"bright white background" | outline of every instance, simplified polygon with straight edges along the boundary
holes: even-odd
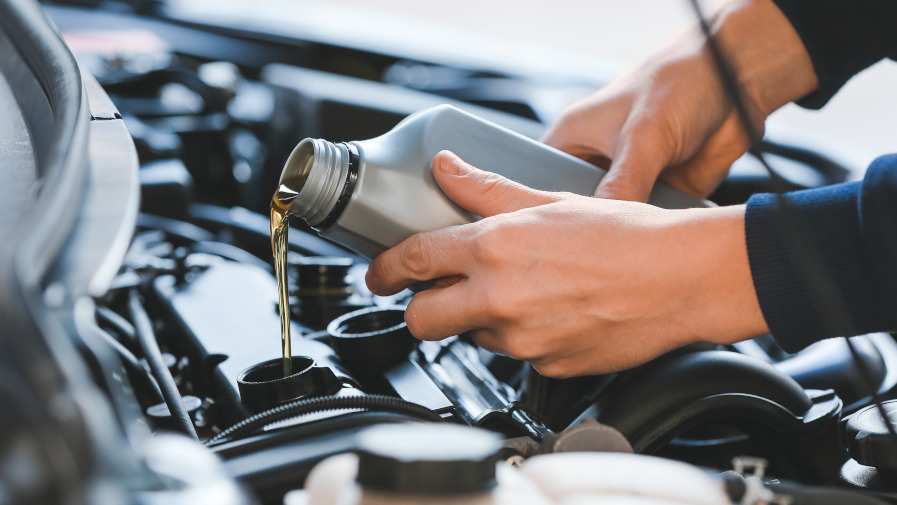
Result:
[[[447,2],[412,0],[330,0],[330,3],[351,6],[346,12],[361,9],[375,9],[428,24],[445,25],[505,42],[533,44],[605,59],[613,68],[621,69],[642,59],[694,20],[686,0],[454,0]],[[826,146],[847,163],[865,165],[880,153],[897,152],[897,63],[885,61],[856,77],[820,112],[808,111],[792,105],[781,110],[770,119],[767,130],[772,133],[783,130],[802,136]]]
[[[410,0],[168,0],[173,4],[207,20],[237,17],[243,23],[263,22],[265,27],[276,26],[280,32],[301,37],[313,34],[315,38],[386,52],[394,50],[414,59],[416,53],[425,60],[442,50],[448,60],[475,67],[479,62],[490,68],[510,70],[521,68],[537,75],[565,75],[559,69],[571,69],[570,75],[608,77],[638,62],[694,20],[686,0],[454,0],[444,1]],[[897,151],[897,62],[883,61],[855,78],[821,111],[807,111],[791,104],[773,115],[767,123],[767,132],[778,141],[792,142],[819,149],[857,170],[852,177],[861,177],[862,169],[878,155]]]

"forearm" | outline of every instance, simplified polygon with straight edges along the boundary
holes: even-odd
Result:
[[[667,273],[680,284],[679,289],[684,297],[683,310],[679,317],[682,323],[689,326],[687,332],[693,341],[727,344],[769,333],[758,301],[752,278],[744,232],[745,205],[734,206],[676,211],[672,227],[674,233],[681,237],[681,245],[686,251],[687,264],[681,265],[668,265],[672,270],[686,274]]]

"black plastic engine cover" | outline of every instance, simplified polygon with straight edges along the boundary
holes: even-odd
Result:
[[[188,339],[170,343],[190,359],[195,368],[194,374],[198,379],[200,393],[218,399],[222,424],[232,424],[252,413],[241,403],[237,381],[238,375],[248,367],[280,356],[280,332],[276,301],[276,282],[269,272],[255,266],[226,261],[220,261],[193,275],[188,282],[179,283],[174,276],[163,276],[156,279],[154,286],[158,299],[170,323],[183,330]],[[356,381],[335,361],[332,349],[321,342],[302,337],[308,333],[307,329],[292,323],[293,350],[295,355],[304,355],[313,358],[318,366],[330,367],[337,377],[350,384]]]

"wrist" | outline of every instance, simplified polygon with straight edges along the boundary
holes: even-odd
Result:
[[[771,0],[741,0],[727,3],[714,17],[713,28],[744,90],[763,118],[784,105],[807,95],[817,88],[818,82],[810,57],[797,32],[785,16]]]
[[[694,341],[727,344],[769,333],[758,301],[750,269],[745,238],[744,223],[745,205],[703,209],[692,209],[683,211],[679,225],[683,238],[688,240],[691,251],[684,294],[686,301],[683,324],[687,325]]]

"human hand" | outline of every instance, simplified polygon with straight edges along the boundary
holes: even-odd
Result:
[[[645,202],[658,178],[673,187],[698,197],[707,197],[727,174],[730,165],[750,148],[749,137],[743,129],[730,98],[723,89],[701,33],[694,28],[629,73],[592,95],[568,107],[549,129],[542,140],[547,144],[609,169],[595,193],[600,197]],[[736,0],[725,3],[710,22],[743,89],[743,96],[755,132],[762,133],[764,119],[776,109],[813,91],[818,86],[812,63],[797,33],[771,0]]]
[[[371,264],[365,280],[374,294],[392,294],[418,281],[441,279],[434,288],[415,294],[404,316],[411,332],[420,339],[435,340],[468,331],[486,349],[530,361],[541,374],[559,377],[610,372],[638,365],[677,347],[696,341],[727,343],[767,332],[754,292],[743,234],[743,207],[678,210],[665,210],[639,203],[596,199],[570,194],[539,191],[518,184],[493,173],[477,170],[446,151],[434,158],[433,174],[443,191],[460,206],[484,218],[478,222],[417,234],[377,257]]]

